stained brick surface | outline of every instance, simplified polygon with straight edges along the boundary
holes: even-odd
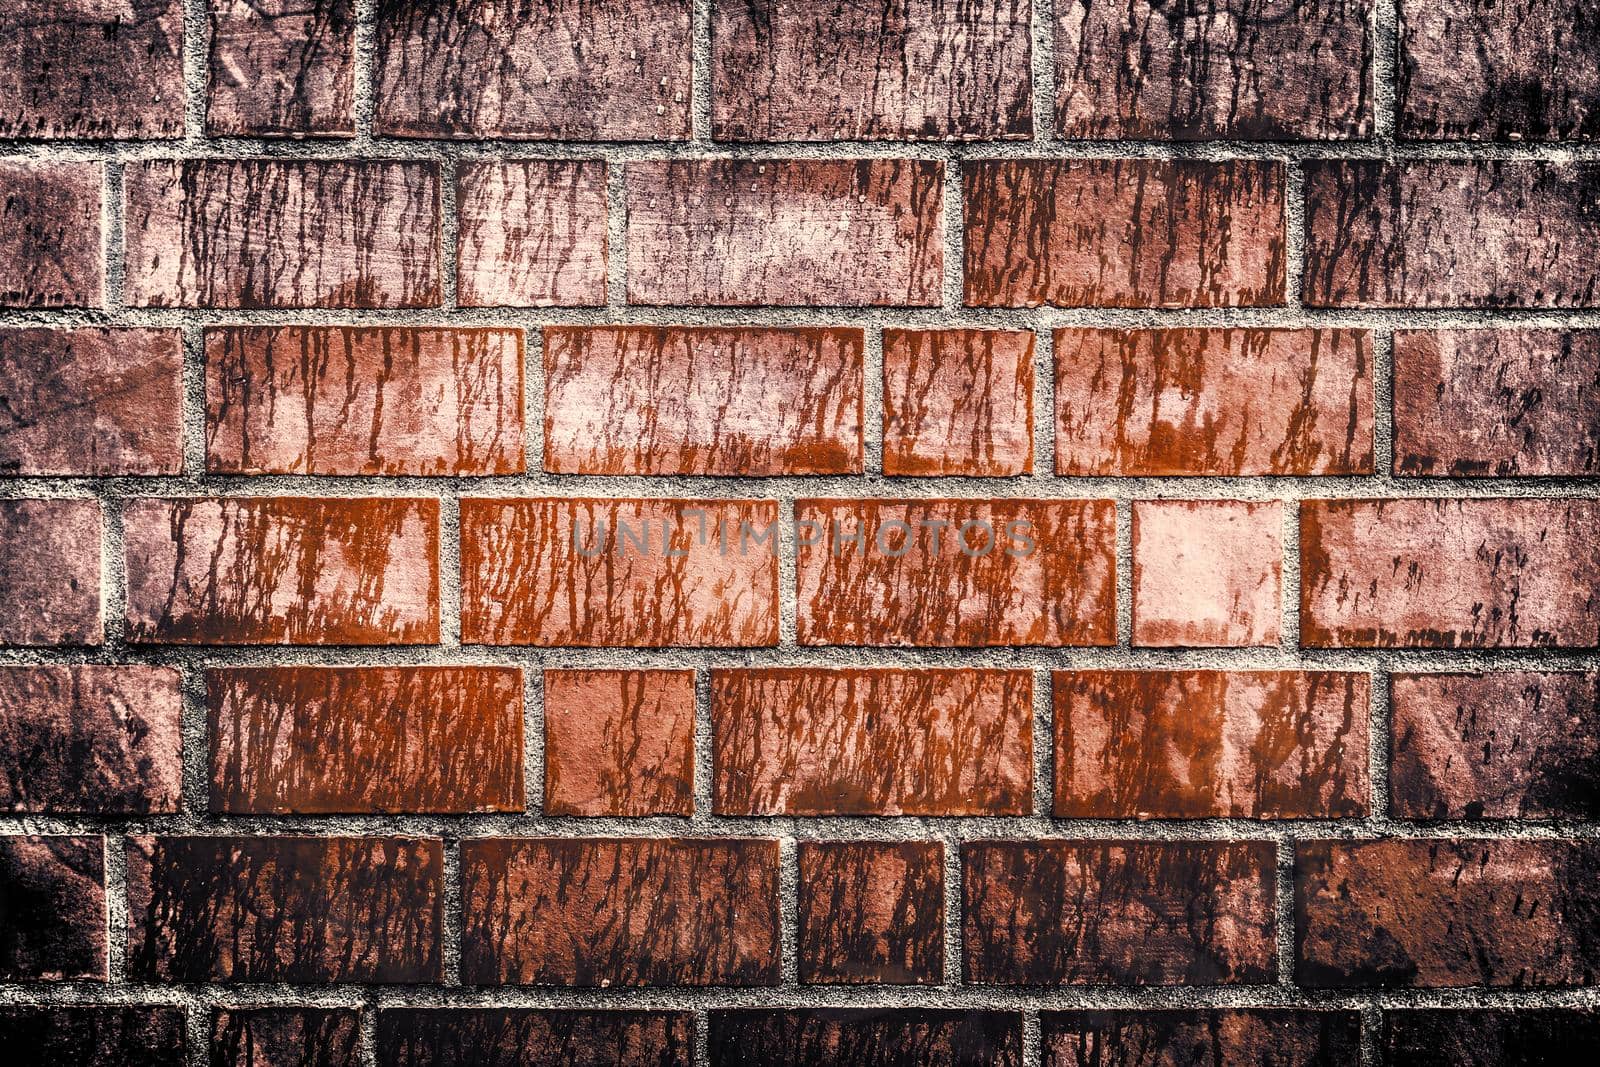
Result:
[[[1279,636],[1281,573],[1281,505],[1232,501],[1140,501],[1133,507],[1133,643],[1151,646],[1243,646],[1276,644]]]
[[[120,1064],[129,1067],[182,1067],[189,1062],[185,1053],[184,1010],[174,1007],[76,1005],[61,1007],[8,1006],[0,1010],[0,1038],[10,1054],[25,1062],[49,1063]]]
[[[330,1008],[232,1008],[217,1010],[212,1017],[210,1063],[215,1067],[237,1067],[260,1064],[271,1067],[281,1063],[307,1067],[355,1067],[359,1062],[360,1019],[357,1011]]]
[[[639,1064],[651,1067],[691,1067],[693,1042],[693,1018],[688,1012],[594,1011],[470,1008],[462,1009],[385,1009],[378,1014],[377,1047],[380,1062],[400,1067],[442,1064],[485,1067],[610,1067],[617,1064]]]
[[[206,124],[208,133],[272,136],[352,136],[355,132],[354,93],[355,71],[355,0],[276,0],[265,4],[248,0],[211,0],[210,15],[209,91]]]
[[[1207,1011],[1173,1010],[1078,1011],[1046,1012],[1040,1016],[1045,1067],[1091,1067],[1095,1065],[1147,1063],[1191,1067],[1221,1067],[1236,1063],[1269,1063],[1286,1067],[1329,1067],[1356,1062],[1360,1057],[1361,1017],[1353,1011],[1248,1010]]]
[[[1023,331],[956,330],[944,331],[885,330],[883,338],[883,466],[885,474],[912,476],[958,475],[1003,477],[1032,473],[1033,464],[1034,337]]]
[[[799,971],[803,983],[871,983],[916,984],[939,983],[943,975],[944,849],[941,843],[806,842],[800,846]]]
[[[1018,1013],[942,1010],[861,1010],[815,1009],[795,1011],[716,1011],[710,1016],[710,1046],[712,1067],[753,1067],[757,1064],[833,1067],[888,1067],[911,1060],[934,1067],[1019,1067],[1022,1061],[1022,1019]]]
[[[101,199],[102,169],[99,164],[75,162],[0,162],[0,308],[101,307],[104,270],[101,255]]]
[[[102,639],[100,574],[101,504],[93,499],[0,499],[0,646],[99,645]]]
[[[499,307],[590,306],[604,304],[606,295],[607,243],[606,164],[599,161],[479,161],[462,164],[457,171],[458,262],[457,275],[458,300],[465,307]]]
[[[51,979],[104,979],[107,966],[107,937],[104,880],[104,843],[101,837],[37,836],[8,835],[0,838],[0,898],[5,901],[5,935],[0,940],[0,977],[8,981]]]
[[[545,671],[544,679],[545,811],[553,815],[693,815],[695,676],[691,670],[649,670],[645,671]]]

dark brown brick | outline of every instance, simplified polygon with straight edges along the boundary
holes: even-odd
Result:
[[[215,1067],[357,1067],[359,1063],[359,1013],[354,1010],[319,1008],[218,1008],[212,1016],[210,1064]]]
[[[0,499],[0,645],[100,645],[102,638],[101,599],[101,506],[95,499]]]
[[[798,929],[799,977],[803,983],[836,983],[937,984],[943,981],[944,923],[944,845],[939,842],[802,842],[798,849],[799,901]]]
[[[1416,1009],[1388,1010],[1384,1011],[1381,1049],[1388,1064],[1433,1064],[1442,1067],[1536,1067],[1583,1062],[1600,1058],[1600,1013],[1590,1009],[1522,1007],[1518,1008]]]
[[[186,1067],[184,1010],[180,1007],[102,1006],[42,1007],[7,1006],[0,1009],[0,1044],[14,1062],[25,1064],[71,1064],[98,1067]]]
[[[354,136],[355,0],[211,0],[210,7],[210,46],[206,128],[211,135],[294,136]]]
[[[831,1009],[714,1011],[710,1013],[711,1067],[1021,1067],[1023,1039],[1021,1014],[992,1011],[970,1011],[874,1008],[862,1010]]]
[[[0,162],[0,308],[72,308],[99,307],[102,303],[101,205],[102,165],[95,162]]]
[[[545,813],[551,815],[629,816],[694,814],[695,672],[691,670],[548,670],[544,672]]]
[[[692,1067],[695,1023],[689,1012],[535,1010],[508,1008],[387,1009],[378,1013],[377,1060],[388,1067],[655,1067]]]
[[[101,837],[30,836],[0,835],[0,981],[52,979],[105,979],[107,972],[106,907],[104,884],[104,843]]]
[[[1247,1010],[1154,1010],[1042,1012],[1043,1067],[1225,1067],[1256,1063],[1278,1067],[1341,1067],[1360,1062],[1361,1016],[1355,1011]]]
[[[885,330],[883,334],[883,471],[886,475],[1005,477],[1033,473],[1033,443],[1034,335],[1026,331],[978,330]]]
[[[607,164],[603,161],[524,160],[483,160],[463,162],[457,170],[458,258],[457,275],[458,299],[462,307],[600,306],[607,301]]]

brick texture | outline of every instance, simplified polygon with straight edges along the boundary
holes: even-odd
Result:
[[[377,1018],[377,1047],[379,1062],[397,1067],[430,1067],[437,1064],[490,1067],[608,1067],[618,1064],[639,1064],[651,1067],[691,1067],[694,1019],[686,1012],[588,1011],[470,1008],[465,1009],[384,1009]]]
[[[885,330],[883,337],[883,470],[888,475],[1004,477],[1032,473],[1033,463],[1034,338],[1030,332],[962,330],[938,331]]]
[[[847,983],[930,984],[943,980],[944,851],[941,843],[806,842],[799,847],[800,902],[799,907],[799,975],[806,983]]]
[[[944,1010],[816,1009],[796,1011],[715,1011],[710,1015],[710,1050],[712,1067],[753,1067],[757,1064],[833,1067],[888,1067],[911,1059],[919,1063],[947,1067],[959,1064],[975,1067],[1019,1067],[1022,1061],[1022,1019],[1018,1013]]]
[[[1145,646],[1245,646],[1277,644],[1279,637],[1281,573],[1281,508],[1279,504],[1230,501],[1142,501],[1134,504],[1132,529],[1133,577],[1132,627],[1134,644]]]
[[[1592,1010],[1520,1008],[1516,1009],[1415,1009],[1386,1012],[1383,1019],[1382,1048],[1390,1062],[1422,1061],[1430,1058],[1449,1063],[1487,1067],[1492,1064],[1533,1064],[1600,1055],[1600,1014]]]
[[[211,134],[275,136],[353,136],[355,132],[354,95],[355,69],[355,0],[306,0],[262,4],[246,0],[214,0],[210,4],[210,46],[206,129]]]
[[[269,1066],[281,1063],[297,1064],[301,1067],[355,1067],[359,1062],[359,1015],[356,1011],[320,1008],[260,1009],[231,1008],[217,1010],[213,1015],[210,1036],[212,1065],[264,1064]]]
[[[37,836],[8,835],[0,838],[0,898],[5,901],[6,932],[0,940],[0,977],[8,981],[52,979],[105,979],[107,968],[107,937],[104,879],[104,843],[101,837]]]
[[[546,671],[544,676],[545,812],[552,815],[693,815],[695,676],[692,670],[647,670],[643,671]]]
[[[101,165],[89,163],[0,163],[0,308],[84,308],[101,306],[103,278],[101,247]]]
[[[606,187],[608,169],[605,162],[530,160],[465,162],[457,169],[457,293],[462,307],[596,306],[605,303],[607,258]]]
[[[1041,1023],[1044,1067],[1093,1067],[1100,1064],[1146,1063],[1219,1067],[1235,1063],[1269,1063],[1292,1067],[1328,1067],[1360,1061],[1361,1015],[1350,1011],[1251,1010],[1206,1010],[1070,1011],[1041,1013]]]
[[[0,1040],[11,1054],[25,1062],[48,1063],[121,1064],[130,1067],[183,1067],[189,1062],[185,1050],[184,1015],[182,1008],[104,1005],[57,1007],[0,1007]]]
[[[101,593],[100,587],[102,511],[98,501],[81,499],[0,499],[0,646],[98,645],[102,642]]]

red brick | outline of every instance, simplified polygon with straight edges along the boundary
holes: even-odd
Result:
[[[80,979],[103,980],[107,974],[106,907],[104,887],[104,845],[101,837],[27,836],[0,835],[0,900],[4,901],[4,935],[0,939],[0,981]]]
[[[355,72],[355,0],[278,0],[264,4],[257,0],[214,0],[210,5],[210,46],[206,130],[213,135],[296,136],[353,136],[355,132],[354,92]]]
[[[107,1006],[33,1007],[8,1006],[0,1009],[0,1043],[15,1062],[35,1064],[75,1064],[129,1067],[188,1067],[184,1041],[185,1017],[182,1007]]]
[[[842,474],[862,472],[863,332],[858,328],[546,327],[544,337],[545,385],[545,470],[568,474],[723,475]]]
[[[802,842],[798,848],[799,892],[798,943],[800,980],[805,983],[894,984],[937,984],[943,981],[944,924],[943,845],[939,842]]]
[[[297,1067],[356,1067],[359,1063],[359,1015],[358,1011],[332,1008],[226,1008],[214,1010],[211,1025],[211,1066],[216,1067],[274,1067],[281,1064]]]
[[[0,667],[0,752],[9,771],[0,778],[0,810],[18,812],[133,814],[177,812],[182,773],[180,672],[167,667],[82,665]]]
[[[438,840],[391,837],[256,837],[130,837],[127,842],[129,928],[128,969],[134,980],[169,982],[417,983],[441,980],[442,846]]]
[[[94,499],[0,499],[0,645],[100,645],[102,637],[101,598],[101,507]]]
[[[1448,987],[1538,988],[1591,985],[1600,962],[1600,944],[1593,939],[1590,919],[1600,906],[1600,842],[1540,840],[1389,840],[1362,842],[1307,842],[1295,846],[1296,980],[1304,986],[1337,988]]]
[[[1394,469],[1396,474],[1467,476],[1559,475],[1594,476],[1600,458],[1600,330],[1503,329],[1497,330],[1401,331],[1394,334]]]
[[[1511,671],[1492,673],[1399,674],[1392,677],[1393,761],[1390,774],[1391,803],[1396,814],[1408,818],[1451,818],[1592,819],[1600,817],[1600,674]]]
[[[439,502],[429,499],[291,498],[201,498],[130,500],[124,511],[129,640],[142,643],[217,644],[426,644],[439,641],[438,551]]]
[[[710,1012],[710,1067],[746,1067],[753,1064],[792,1067],[1022,1067],[1023,1021],[1019,1012],[879,1008],[860,1009],[718,1010]]]
[[[1258,646],[1278,644],[1281,610],[1282,506],[1277,502],[1167,500],[1135,502],[1133,509],[1132,542],[1133,559],[1132,641],[1141,646]]]
[[[1274,161],[1126,160],[991,160],[966,163],[962,175],[965,209],[965,302],[970,306],[1031,306],[1188,307],[1280,305],[1285,299],[1284,166]]]
[[[1090,670],[1053,673],[1055,740],[1055,815],[1064,818],[1338,818],[1368,814],[1367,744],[1370,694],[1367,674],[1321,671]]]
[[[401,1009],[379,1011],[377,1027],[377,1060],[388,1067],[580,1067],[614,1067],[637,1064],[643,1067],[692,1067],[694,1043],[694,1016],[688,1012],[543,1010],[510,1008]]]
[[[1306,162],[1306,218],[1305,301],[1310,306],[1381,307],[1594,307],[1600,300],[1600,235],[1595,206],[1600,196],[1600,165],[1485,160],[1408,162],[1319,160]]]
[[[883,336],[883,471],[889,475],[924,476],[950,475],[1004,477],[1033,472],[1033,334],[1026,331],[885,329]]]
[[[1373,472],[1374,393],[1371,332],[1367,330],[1222,328],[1134,329],[1067,328],[1055,330],[1056,474],[1079,476],[1256,475],[1355,475]]]
[[[1018,0],[985,0],[949,6],[935,0],[911,0],[887,9],[865,4],[836,4],[825,13],[775,0],[713,5],[712,109],[714,137],[729,141],[952,140],[1028,137],[1032,131],[1030,71],[1030,7]]]
[[[508,5],[487,0],[382,0],[377,4],[376,133],[412,137],[484,137],[571,140],[686,140],[690,134],[691,6],[681,0],[551,0],[545,3]]]
[[[715,811],[733,815],[1018,815],[1031,813],[1032,747],[1032,678],[1030,672],[989,670],[830,670],[814,668],[716,670],[712,674]]]
[[[628,302],[649,305],[696,305],[937,306],[943,278],[942,200],[943,165],[936,160],[719,160],[639,162],[626,165]]]
[[[778,854],[776,840],[546,839],[470,839],[462,842],[464,932],[461,944],[461,976],[464,983],[585,986],[706,985],[776,985],[779,977]]]
[[[965,973],[968,982],[991,985],[1198,985],[1270,983],[1276,976],[1274,929],[1275,847],[1272,842],[1153,842],[981,841],[962,845]]]
[[[520,669],[487,667],[259,667],[207,671],[211,811],[241,814],[323,814],[327,813],[520,811],[524,809],[522,765],[522,678]]]
[[[798,637],[801,644],[968,646],[1040,645],[1109,645],[1115,643],[1115,510],[1110,500],[797,500]]]
[[[694,670],[550,670],[544,671],[545,815],[692,815],[694,810],[694,754],[695,674]]]
[[[411,308],[437,306],[441,300],[439,167],[433,162],[197,159],[130,162],[124,174],[127,217],[125,299],[133,307],[304,308]]]
[[[1303,502],[1300,515],[1302,644],[1311,647],[1595,647],[1600,641],[1600,545],[1593,533],[1600,525],[1600,501],[1582,499],[1318,500]]]
[[[102,165],[95,162],[0,162],[0,308],[100,307],[102,303],[101,208]]]
[[[124,475],[180,473],[182,462],[182,338],[178,330],[84,328],[70,329],[22,328],[0,329],[0,473],[28,475]]]
[[[1517,1008],[1413,1009],[1384,1011],[1381,1049],[1387,1064],[1434,1063],[1475,1067],[1575,1063],[1600,1059],[1600,1012],[1581,1008]]]
[[[607,164],[603,161],[522,160],[518,161],[483,160],[463,162],[457,172],[458,249],[458,299],[462,307],[601,306],[607,298]]]
[[[207,468],[215,473],[490,475],[523,471],[523,337],[518,329],[287,327],[219,327],[206,330]]]
[[[462,577],[461,636],[466,643],[563,646],[758,646],[778,643],[777,506],[772,501],[617,498],[553,498],[521,500],[487,498],[461,500]]]
[[[1050,1011],[1041,1013],[1043,1067],[1099,1067],[1136,1064],[1163,1067],[1225,1067],[1232,1064],[1270,1064],[1276,1067],[1330,1067],[1361,1062],[1361,1016],[1355,1011],[1308,1010],[1228,1009],[1194,1010]]]

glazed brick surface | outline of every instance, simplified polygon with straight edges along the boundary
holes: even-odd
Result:
[[[101,211],[102,167],[94,163],[22,163],[0,162],[0,308],[98,307],[102,304]]]
[[[1383,1015],[1382,1051],[1393,1063],[1433,1061],[1472,1067],[1489,1067],[1493,1065],[1574,1062],[1600,1055],[1600,1013],[1582,1009],[1432,1009],[1391,1010]]]
[[[1132,643],[1143,646],[1245,646],[1278,644],[1279,635],[1281,572],[1281,505],[1232,501],[1144,501],[1134,504],[1132,530],[1133,572]]]
[[[0,499],[0,646],[99,645],[102,640],[101,594],[100,589],[102,508],[98,501],[90,499]]]
[[[710,1016],[711,1067],[804,1067],[891,1067],[908,1062],[934,1067],[1018,1067],[1022,1062],[1022,1028],[1019,1014],[994,1011],[917,1010],[903,1011],[822,1009],[794,1011],[715,1011]]]
[[[210,46],[206,128],[208,133],[272,136],[352,136],[355,132],[354,95],[355,67],[355,0],[302,0],[262,4],[253,0],[211,0],[210,4]]]
[[[844,983],[935,984],[943,978],[944,851],[942,843],[805,842],[799,848],[799,976],[806,983]]]
[[[1268,1063],[1285,1067],[1332,1067],[1359,1062],[1361,1031],[1360,1014],[1348,1011],[1241,1010],[1202,1011],[1169,1010],[1044,1012],[1041,1016],[1044,1067],[1096,1067],[1103,1064],[1151,1064],[1163,1067],[1225,1067],[1229,1064]]]
[[[0,1041],[11,1055],[23,1062],[44,1063],[116,1064],[128,1067],[182,1067],[189,1062],[185,1052],[184,1010],[174,1007],[73,1006],[59,1007],[0,1007]]]
[[[457,171],[457,290],[462,307],[598,306],[605,303],[607,258],[606,201],[607,165],[600,161],[481,161],[462,164]]]
[[[1007,477],[1033,472],[1034,337],[1023,331],[958,330],[940,331],[885,330],[883,336],[883,468],[886,475]]]
[[[553,815],[693,815],[695,673],[691,670],[648,670],[644,671],[546,671],[544,675],[545,813]]]
[[[378,1062],[395,1067],[605,1067],[622,1064],[645,1067],[691,1067],[694,1019],[686,1012],[586,1011],[471,1008],[467,1009],[384,1009],[377,1017]]]
[[[9,835],[0,838],[0,899],[5,900],[5,934],[0,939],[0,978],[7,981],[52,979],[105,979],[107,969],[106,912],[104,885],[104,841],[99,837],[31,836]]]
[[[266,1009],[221,1009],[213,1014],[210,1035],[212,1065],[261,1064],[271,1067],[279,1063],[296,1064],[300,1067],[355,1067],[359,1062],[359,1014],[355,1011],[322,1008]]]

